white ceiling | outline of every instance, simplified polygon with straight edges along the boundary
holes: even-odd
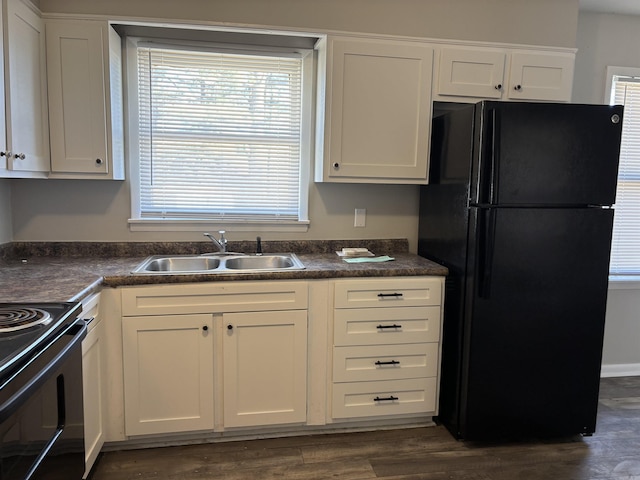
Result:
[[[600,12],[610,13],[625,14],[640,15],[640,0],[579,0],[580,4],[580,10]]]

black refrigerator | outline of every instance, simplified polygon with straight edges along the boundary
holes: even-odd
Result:
[[[595,432],[612,232],[623,111],[621,106],[493,102],[488,101],[475,104],[434,103],[429,185],[421,186],[418,254],[447,266],[450,272],[445,283],[445,295],[439,414],[438,418],[456,438],[471,440],[554,437]]]

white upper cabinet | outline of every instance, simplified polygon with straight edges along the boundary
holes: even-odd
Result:
[[[506,56],[503,50],[460,48],[442,48],[440,55],[440,62],[434,89],[436,95],[447,95],[497,99],[502,98]]]
[[[413,42],[358,38],[329,37],[319,44],[320,56],[316,164],[315,181],[357,183],[426,183],[428,167],[433,49],[429,45]]]
[[[571,97],[575,56],[571,54],[559,53],[538,53],[519,51],[514,51],[511,55],[509,83],[507,94],[510,100],[528,100],[561,101],[569,102]]]
[[[566,52],[505,49],[482,47],[443,46],[439,51],[439,60],[434,83],[434,100],[475,101],[483,99],[535,101],[557,101],[568,102],[571,98],[575,54]]]
[[[120,77],[121,69],[121,51],[120,38],[106,22],[94,21],[49,20],[46,24],[49,105],[51,147],[51,178],[124,179],[122,132],[122,97]]]
[[[44,25],[39,13],[28,4],[18,0],[7,0],[4,4],[3,26],[5,30],[4,44],[5,66],[5,87],[6,141],[0,166],[0,177],[45,177],[49,170],[49,144],[47,110],[46,71]]]

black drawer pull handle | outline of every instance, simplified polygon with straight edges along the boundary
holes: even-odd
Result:
[[[383,298],[390,298],[388,297],[397,298],[401,298],[403,297],[403,293],[400,293],[397,292],[393,293],[379,293],[377,296],[382,299]]]
[[[392,361],[377,361],[376,360],[375,365],[379,366],[388,365],[399,365],[400,363],[401,362],[394,360],[390,360]]]
[[[399,329],[403,327],[400,325],[394,324],[392,325],[378,325],[376,328],[381,330],[386,329]]]
[[[394,401],[399,400],[399,398],[392,395],[388,397],[376,397],[375,396],[374,401],[378,402],[387,401]]]

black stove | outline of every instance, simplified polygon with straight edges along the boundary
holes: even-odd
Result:
[[[0,480],[81,480],[84,472],[84,441],[82,379],[82,358],[81,343],[86,334],[86,323],[80,318],[81,304],[70,302],[55,303],[0,303]]]
[[[61,303],[0,303],[0,385],[4,384],[5,376],[17,367],[21,359],[26,359],[30,353],[39,348],[46,339],[66,324],[75,321],[82,307],[79,303],[63,302]]]

